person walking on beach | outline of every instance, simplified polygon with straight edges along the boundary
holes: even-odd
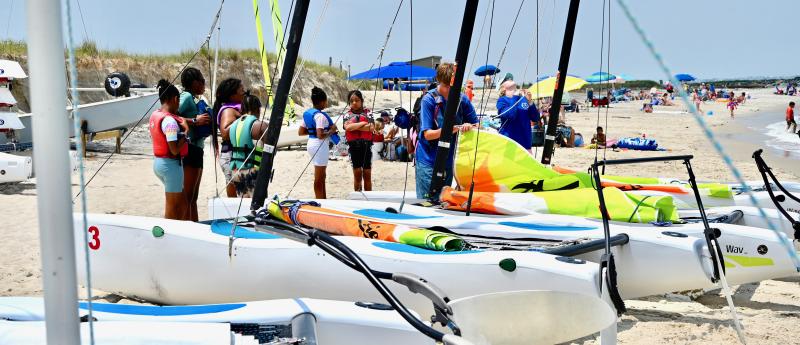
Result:
[[[183,190],[188,203],[186,219],[198,222],[197,201],[203,169],[204,143],[207,136],[211,134],[210,127],[211,121],[208,106],[205,101],[201,98],[205,92],[205,80],[201,72],[197,68],[189,67],[181,73],[181,83],[183,90],[180,95],[179,115],[185,119],[189,129],[186,137],[189,143],[187,156],[183,158],[184,184]]]
[[[516,84],[512,79],[501,84],[501,95],[498,99],[496,105],[501,123],[499,133],[513,140],[518,143],[530,152],[532,145],[532,137],[531,122],[537,123],[540,119],[540,115],[535,105],[531,103],[531,94],[527,92],[524,96],[518,92]]]
[[[180,93],[177,88],[162,78],[157,86],[161,107],[153,112],[149,119],[149,130],[151,137],[154,157],[153,166],[154,173],[165,186],[165,206],[164,217],[168,219],[185,220],[186,216],[187,200],[183,192],[184,184],[184,171],[181,165],[181,159],[188,154],[188,144],[185,135],[189,129],[187,121],[178,115]]]
[[[344,126],[347,143],[352,165],[354,178],[354,191],[372,191],[371,175],[372,155],[371,149],[374,129],[374,122],[370,114],[369,110],[363,107],[363,98],[362,93],[358,90],[352,90],[348,95],[348,99],[350,104],[350,108],[347,114]]]
[[[794,133],[796,129],[797,125],[794,116],[794,112],[795,102],[790,102],[788,107],[786,110],[786,116],[785,118],[787,123],[787,127],[786,130],[791,132]]]
[[[456,66],[451,63],[443,63],[437,68],[436,77],[438,85],[435,89],[428,91],[421,101],[421,112],[419,134],[416,150],[416,192],[417,198],[424,199],[438,198],[438,196],[429,195],[431,181],[433,174],[433,166],[439,139],[441,135],[441,125],[444,121],[444,115],[453,78],[455,74]],[[474,107],[464,94],[460,94],[459,100],[450,100],[460,102],[457,112],[453,132],[461,131],[462,132],[471,130],[478,121]],[[445,185],[450,185],[452,181],[454,150],[450,149],[445,172]],[[455,147],[457,135],[451,138],[450,146]]]
[[[734,117],[734,110],[737,108],[738,104],[735,97],[734,98],[733,93],[731,93],[731,95],[729,98],[727,105],[730,111],[730,115],[733,120]]]
[[[701,96],[697,93],[699,92],[695,90],[695,91],[693,94],[693,100],[696,107],[698,113],[702,112],[701,111],[701,107],[700,106],[702,102]]]
[[[268,122],[258,120],[262,105],[259,98],[246,92],[242,102],[242,115],[232,122],[229,128],[229,137],[232,148],[230,162],[230,168],[232,176],[231,183],[234,187],[238,196],[252,197],[263,151],[263,144],[268,126]]]
[[[219,157],[218,162],[225,176],[226,188],[226,195],[229,197],[236,197],[236,191],[235,186],[231,183],[232,175],[231,167],[232,147],[229,135],[229,130],[230,126],[235,120],[241,116],[241,104],[245,94],[244,87],[241,80],[234,78],[229,78],[222,81],[216,89],[215,99],[212,113],[216,115],[212,119],[213,123],[219,130],[222,139],[222,143],[219,148]],[[216,148],[216,135],[211,139]]]
[[[311,92],[311,98],[313,107],[305,111],[303,115],[303,121],[298,131],[298,135],[309,135],[307,151],[311,157],[312,162],[314,165],[314,191],[316,199],[326,199],[326,169],[329,157],[329,143],[333,140],[335,145],[338,141],[337,128],[330,116],[322,110],[328,107],[327,94],[321,89],[315,86]]]

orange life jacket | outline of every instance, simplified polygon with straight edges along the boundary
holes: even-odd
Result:
[[[188,146],[186,142],[182,147],[181,145],[180,151],[178,156],[173,155],[170,151],[166,137],[161,128],[162,121],[168,116],[174,118],[176,122],[180,123],[181,119],[176,115],[157,109],[159,110],[154,111],[149,120],[149,129],[153,145],[153,153],[155,157],[177,159],[184,157],[188,154]]]

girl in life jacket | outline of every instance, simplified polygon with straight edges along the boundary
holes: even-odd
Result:
[[[307,148],[309,154],[314,165],[314,185],[315,197],[318,199],[326,199],[326,188],[325,184],[326,176],[326,171],[329,155],[329,142],[338,143],[338,139],[337,128],[330,116],[322,110],[328,107],[327,94],[321,89],[315,86],[311,92],[311,99],[313,104],[313,108],[306,110],[303,115],[303,121],[298,131],[298,135],[308,135],[309,137]]]
[[[184,173],[180,160],[188,154],[188,145],[185,134],[188,130],[188,125],[184,119],[177,115],[179,106],[179,90],[163,78],[157,85],[161,107],[152,113],[149,120],[149,129],[153,145],[154,163],[153,168],[156,175],[165,186],[165,213],[164,217],[168,219],[186,220],[186,213],[187,201],[183,193]]]
[[[229,78],[222,81],[217,88],[215,94],[215,98],[212,113],[212,126],[219,129],[219,133],[222,138],[222,143],[219,147],[219,164],[225,176],[226,186],[226,193],[228,197],[236,197],[236,191],[234,186],[230,182],[232,178],[232,172],[230,168],[230,164],[232,155],[232,147],[229,136],[229,130],[230,126],[241,114],[241,104],[245,94],[244,87],[241,80],[234,78]],[[212,144],[215,149],[217,148],[217,136],[214,132],[212,135]]]
[[[232,177],[231,181],[235,188],[238,196],[252,197],[263,152],[263,143],[266,139],[265,134],[268,128],[268,122],[258,120],[262,104],[257,97],[246,92],[242,104],[242,115],[229,126],[229,135],[232,151],[230,166]]]
[[[352,90],[348,95],[350,109],[346,115],[344,127],[353,170],[355,191],[372,191],[371,170],[372,155],[371,150],[374,127],[374,121],[368,109],[363,107],[363,94],[358,90]]]

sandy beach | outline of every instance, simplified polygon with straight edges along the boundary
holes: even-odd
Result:
[[[668,151],[598,151],[582,148],[556,148],[553,162],[557,165],[585,171],[597,153],[609,159],[685,154],[695,155],[692,165],[699,180],[732,181],[733,177],[684,105],[676,100],[677,105],[668,107],[657,106],[653,114],[640,113],[641,101],[613,104],[609,109],[582,108],[580,113],[566,113],[566,122],[588,140],[598,124],[604,127],[609,138],[646,136],[655,140]],[[724,299],[716,290],[692,298],[684,294],[672,294],[627,301],[629,311],[619,322],[619,344],[709,344],[736,343],[737,339]],[[139,127],[123,146],[123,153],[112,157],[87,188],[88,212],[161,217],[163,213],[164,198],[162,185],[153,173],[148,134]],[[35,180],[24,183],[0,186],[0,216],[3,220],[0,239],[0,296],[37,296],[42,294],[37,220]],[[704,119],[717,135],[746,179],[760,179],[750,156],[754,150],[765,147],[767,162],[774,162],[776,176],[788,180],[800,181],[800,159],[765,146],[757,140],[759,133],[752,133],[752,120],[769,113],[779,117],[790,100],[798,101],[797,97],[772,95],[771,90],[744,90],[753,97],[737,109],[735,119],[731,119],[723,102],[707,102],[702,105]],[[735,300],[749,344],[800,344],[796,327],[800,312],[800,279],[795,277],[735,287]],[[275,176],[269,192],[297,198],[313,198],[312,181],[313,168],[306,169],[308,156],[304,148],[281,151],[277,156]],[[407,178],[407,190],[414,189],[414,169],[404,163],[379,161],[373,163],[373,190],[398,190],[403,188]],[[223,192],[224,179],[207,146],[204,173],[198,205],[201,220],[207,213],[207,200]],[[346,156],[329,163],[327,181],[328,197],[343,198],[352,190],[352,172]],[[620,175],[685,177],[685,167],[677,162],[625,166],[615,166],[608,173]],[[87,178],[99,168],[111,151],[112,142],[90,144],[90,156],[86,162]],[[377,92],[374,109],[398,106],[398,92]],[[364,93],[368,107],[372,104],[373,91]],[[403,93],[403,104],[409,109],[408,100],[416,98]],[[77,175],[73,175],[73,193],[79,190]],[[588,337],[577,343],[594,344],[600,342]],[[494,111],[495,97],[490,97],[487,109]],[[478,103],[481,93],[477,92],[474,102]],[[583,100],[585,96],[576,94],[575,98]]]

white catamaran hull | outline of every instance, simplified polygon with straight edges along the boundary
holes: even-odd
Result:
[[[271,326],[275,328],[287,328],[291,330],[291,337],[300,338],[304,337],[316,339],[318,344],[339,344],[344,345],[373,343],[379,338],[382,344],[393,345],[416,344],[433,344],[432,340],[416,330],[400,317],[397,311],[376,309],[358,305],[354,302],[308,299],[304,298],[222,304],[179,306],[159,306],[104,303],[92,303],[93,317],[102,323],[124,321],[132,322],[183,323],[208,323],[233,324],[233,330],[242,330],[248,328]],[[44,321],[44,299],[33,297],[2,297],[0,301],[0,319],[14,321],[19,325],[37,321]],[[88,315],[88,305],[84,302],[80,302],[78,310],[81,315]],[[311,327],[303,327],[303,322],[311,319]],[[252,333],[245,330],[238,333]],[[5,323],[11,327],[14,323]]]
[[[22,182],[28,179],[32,176],[32,161],[31,157],[13,155],[0,152],[0,183],[5,183]]]
[[[111,100],[87,104],[82,104],[78,107],[81,118],[87,122],[87,132],[93,133],[116,129],[128,129],[141,120],[144,123],[158,100],[156,92],[139,95],[134,95],[130,97],[116,98]],[[33,113],[19,115],[19,119],[26,128],[14,130],[16,141],[22,143],[32,143],[32,137],[31,128]],[[4,135],[0,135],[0,144],[7,143],[11,141]],[[74,136],[74,129],[70,125],[70,136]],[[72,108],[68,106],[67,111],[71,114]]]
[[[713,271],[701,224],[674,225],[670,227],[657,227],[647,224],[637,224],[612,222],[610,235],[627,234],[630,239],[628,244],[613,248],[617,265],[620,293],[627,298],[631,298],[667,292],[711,287],[710,275]],[[385,208],[398,208],[400,204],[387,202],[348,200],[317,200],[324,207],[390,222],[419,227],[440,226],[460,234],[512,239],[534,238],[567,241],[584,238],[598,239],[603,237],[602,224],[600,220],[568,216],[543,214],[520,216],[475,215],[467,217],[461,212],[409,205],[404,205],[403,214],[385,212]],[[789,276],[796,272],[788,253],[784,250],[775,234],[769,230],[729,224],[713,224],[723,232],[719,240],[728,269],[727,279],[732,284],[739,284]],[[240,200],[222,198],[209,200],[209,212],[214,214],[235,213]],[[594,251],[578,257],[599,263],[601,251]],[[242,205],[249,205],[249,200],[245,199]]]
[[[383,299],[363,276],[314,247],[279,237],[239,228],[229,256],[229,227],[215,230],[208,224],[131,216],[89,214],[89,227],[93,288],[166,304],[198,304],[302,297],[341,300],[383,301]],[[436,252],[400,244],[353,237],[337,237],[360,255],[373,269],[391,272],[407,272],[423,277],[441,288],[452,298],[457,298],[493,292],[537,289],[573,292],[599,297],[598,266],[590,262],[559,259],[555,256],[530,252],[494,251]],[[387,282],[408,306],[424,315],[431,315],[432,309],[429,300],[409,293],[405,287]],[[517,263],[514,270],[505,270],[498,264],[504,259],[512,259]],[[164,235],[159,237],[154,235],[154,226],[163,229]],[[80,216],[76,214],[75,229],[82,229]],[[77,233],[75,244],[82,247],[82,233]],[[78,268],[79,275],[86,270]],[[78,257],[79,266],[84,260]]]

